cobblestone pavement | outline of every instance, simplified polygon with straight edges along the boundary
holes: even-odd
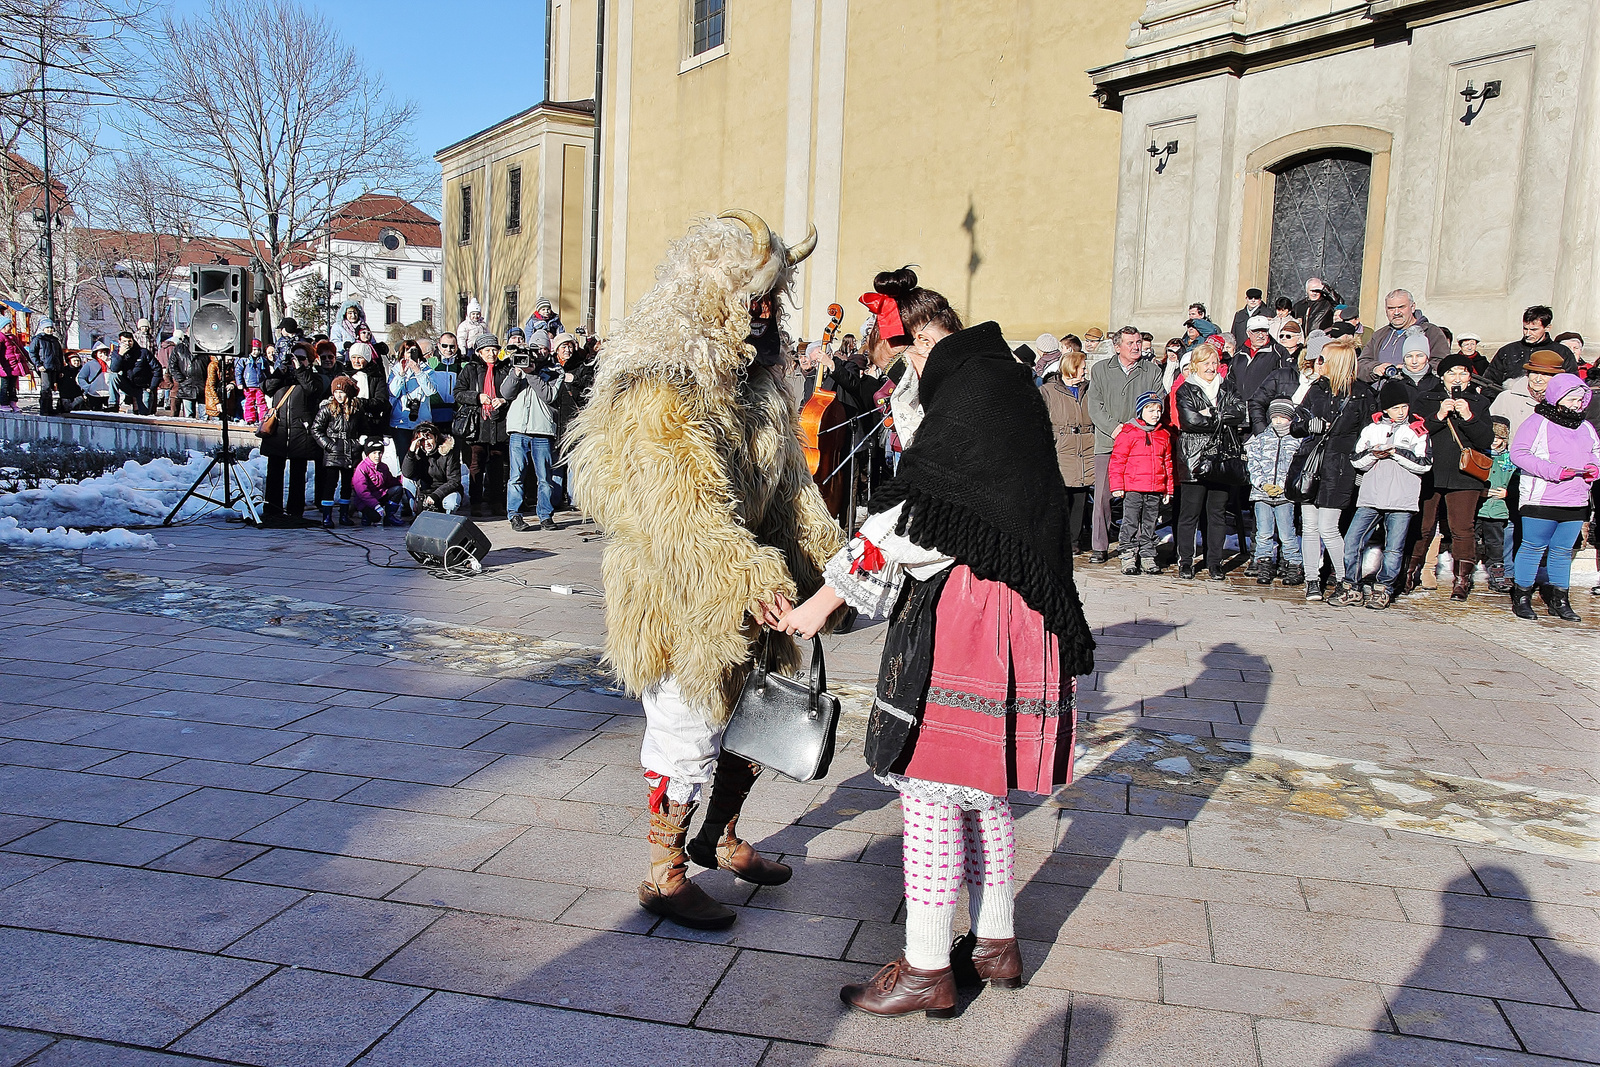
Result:
[[[1050,799],[1018,797],[1018,915],[1029,984],[967,997],[954,1021],[886,1021],[845,1013],[835,994],[899,952],[898,804],[861,768],[858,740],[882,626],[828,639],[830,677],[851,707],[832,774],[820,783],[760,782],[740,827],[797,868],[788,886],[760,890],[708,872],[697,880],[742,912],[733,930],[703,935],[656,924],[632,899],[644,862],[639,706],[613,691],[597,657],[603,626],[592,528],[516,535],[494,522],[490,577],[447,583],[409,566],[397,531],[271,532],[195,527],[159,532],[160,551],[0,556],[0,1004],[0,1064],[464,1065],[677,1062],[765,1065],[1426,1065],[1600,1063],[1600,698],[1595,625],[1519,624],[1496,597],[1453,606],[1434,593],[1380,613],[1306,606],[1289,590],[1120,577],[1114,568],[1086,568],[1079,578],[1100,643],[1096,672],[1080,681],[1080,783]]]

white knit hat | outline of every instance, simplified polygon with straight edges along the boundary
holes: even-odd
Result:
[[[1057,337],[1048,333],[1042,333],[1036,340],[1035,347],[1040,354],[1056,353],[1060,351],[1061,345]]]

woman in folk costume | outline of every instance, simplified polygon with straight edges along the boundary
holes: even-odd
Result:
[[[809,474],[797,437],[794,408],[783,383],[778,297],[790,283],[793,266],[814,248],[815,232],[790,250],[752,213],[737,211],[697,224],[670,247],[653,286],[611,336],[600,358],[590,401],[573,422],[566,439],[577,505],[605,528],[606,656],[631,693],[640,695],[647,716],[642,756],[651,812],[649,878],[638,890],[642,906],[684,926],[723,929],[737,916],[686,878],[685,853],[701,866],[725,869],[755,884],[780,885],[792,874],[788,866],[764,859],[736,835],[736,819],[761,767],[720,750],[721,736],[751,663],[752,644],[763,623],[775,623],[797,595],[810,595],[820,584],[822,566],[844,543]],[[709,783],[706,818],[693,842],[686,835],[702,791]],[[782,640],[779,659],[788,671],[800,662],[794,642]]]
[[[955,1006],[957,979],[1014,989],[1023,973],[1011,916],[1015,838],[1008,789],[1047,795],[1072,779],[1075,676],[1092,670],[1094,644],[1073,582],[1065,489],[1056,458],[1049,415],[1028,368],[1017,363],[993,321],[965,329],[943,296],[916,286],[915,274],[902,268],[895,301],[905,334],[911,335],[910,369],[891,401],[897,430],[906,446],[896,478],[873,497],[871,515],[856,538],[826,565],[824,588],[778,622],[784,631],[810,636],[841,603],[892,619],[866,744],[869,764],[901,794],[904,822],[906,953],[866,983],[841,990],[844,1002],[872,1014],[949,1016]],[[952,947],[953,917],[964,875],[970,898],[973,929]]]

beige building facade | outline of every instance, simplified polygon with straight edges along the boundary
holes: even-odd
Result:
[[[1379,325],[1386,291],[1405,287],[1431,320],[1497,343],[1517,337],[1523,308],[1540,303],[1553,306],[1556,331],[1578,330],[1593,348],[1600,340],[1596,260],[1600,242],[1600,7],[1590,0],[1151,0],[1132,28],[1120,60],[1091,71],[1105,107],[1121,111],[1122,127],[1111,319],[1176,326],[1190,301],[1206,302],[1224,328],[1250,286],[1299,299],[1307,276],[1335,274],[1341,295]]]
[[[596,0],[549,0],[548,97],[552,100],[443,150],[444,302],[454,313],[464,294],[480,298],[490,322],[503,329],[510,288],[524,318],[538,294],[557,299],[569,326],[593,320],[604,334],[648,288],[667,244],[699,219],[736,206],[756,211],[793,241],[816,225],[819,247],[799,274],[790,331],[815,338],[835,301],[849,308],[846,330],[856,330],[865,312],[856,301],[878,271],[911,262],[971,320],[997,319],[1016,337],[1104,324],[1110,300],[1120,120],[1097,106],[1086,69],[1119,58],[1138,0],[606,0],[599,115],[599,211],[594,212],[593,171],[580,184],[573,168],[592,134],[598,27]],[[541,226],[508,233],[505,196],[512,167],[520,167],[524,198],[539,197]],[[463,223],[462,192],[469,189],[471,224]]]
[[[511,325],[522,325],[542,297],[559,307],[564,323],[583,322],[588,275],[587,232],[594,113],[590,101],[573,103],[541,103],[436,153],[443,177],[442,329],[452,329],[462,320],[469,299],[477,298],[491,327],[500,335]]]

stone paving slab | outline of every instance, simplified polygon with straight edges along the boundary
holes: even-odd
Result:
[[[861,770],[860,735],[883,626],[828,637],[830,679],[848,704],[837,758],[822,782],[760,781],[740,825],[746,836],[797,866],[788,886],[760,890],[711,871],[696,880],[742,915],[725,933],[683,932],[639,910],[634,891],[644,872],[640,709],[598,667],[599,605],[498,583],[465,586],[445,603],[424,572],[366,569],[360,552],[311,532],[172,530],[162,553],[63,554],[0,568],[0,667],[29,682],[24,700],[0,707],[0,1027],[0,1065],[11,1042],[41,1063],[411,1063],[617,1063],[695,1056],[750,1064],[1295,1064],[1569,1063],[1591,1054],[1600,1004],[1600,867],[1583,852],[1594,800],[1600,692],[1551,645],[1593,628],[1473,629],[1504,602],[1402,605],[1381,615],[1309,608],[1296,596],[1239,584],[1128,583],[1094,567],[1079,576],[1101,645],[1097,670],[1080,681],[1080,781],[1051,799],[1018,797],[1018,913],[1027,988],[965,995],[956,1021],[885,1021],[844,1012],[837,985],[863,979],[901,950],[898,798]],[[509,535],[498,522],[492,535],[509,574],[595,589],[598,547],[561,534]],[[74,977],[5,998],[17,961],[7,937]],[[146,976],[105,993],[88,976],[126,959]],[[166,970],[177,976],[159,1005],[119,1003]],[[389,548],[404,531],[362,531]],[[297,570],[315,539],[314,569]]]

